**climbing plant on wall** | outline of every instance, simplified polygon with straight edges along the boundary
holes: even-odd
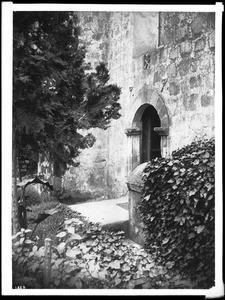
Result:
[[[158,260],[168,268],[177,268],[185,275],[193,280],[198,281],[201,288],[208,288],[214,285],[214,265],[215,259],[214,238],[215,220],[214,216],[215,194],[215,160],[214,139],[195,142],[172,153],[172,158],[160,158],[151,161],[145,169],[143,178],[144,182],[143,192],[139,208],[141,213],[141,217],[145,226],[146,246],[150,253],[157,254]]]

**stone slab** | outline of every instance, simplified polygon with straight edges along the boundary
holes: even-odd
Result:
[[[99,223],[102,225],[114,224],[123,223],[129,220],[129,212],[125,209],[118,205],[116,204],[121,203],[129,202],[128,201],[128,196],[127,196],[116,199],[111,199],[98,201],[94,201],[85,203],[70,205],[69,206],[71,209],[80,213],[85,217],[91,222],[95,223]]]

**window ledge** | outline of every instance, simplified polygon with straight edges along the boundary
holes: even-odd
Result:
[[[155,127],[154,130],[156,132],[161,136],[168,136],[169,130],[169,128],[167,127]]]
[[[129,128],[125,130],[125,134],[128,136],[140,135],[142,131],[140,129],[134,128]]]

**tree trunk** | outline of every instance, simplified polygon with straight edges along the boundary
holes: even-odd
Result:
[[[16,147],[15,132],[13,132],[12,149],[12,181],[13,179],[12,186],[12,228],[12,234],[16,234],[19,230],[20,229],[19,225],[18,212],[17,190],[17,154]]]
[[[56,160],[54,163],[54,169],[53,167],[54,171],[52,172],[54,172],[53,185],[55,191],[62,191],[62,174],[60,165]]]

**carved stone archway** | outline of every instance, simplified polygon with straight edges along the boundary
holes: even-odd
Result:
[[[128,176],[141,162],[140,158],[141,154],[141,149],[142,123],[141,119],[142,119],[143,114],[147,107],[153,106],[157,112],[160,120],[160,127],[155,127],[154,130],[160,135],[161,139],[160,144],[161,156],[166,158],[169,154],[169,141],[168,137],[169,133],[169,119],[167,109],[165,104],[161,96],[155,91],[151,89],[146,85],[134,100],[131,107],[129,114],[131,117],[129,125],[125,132],[128,138],[128,147],[129,151],[128,156]]]

